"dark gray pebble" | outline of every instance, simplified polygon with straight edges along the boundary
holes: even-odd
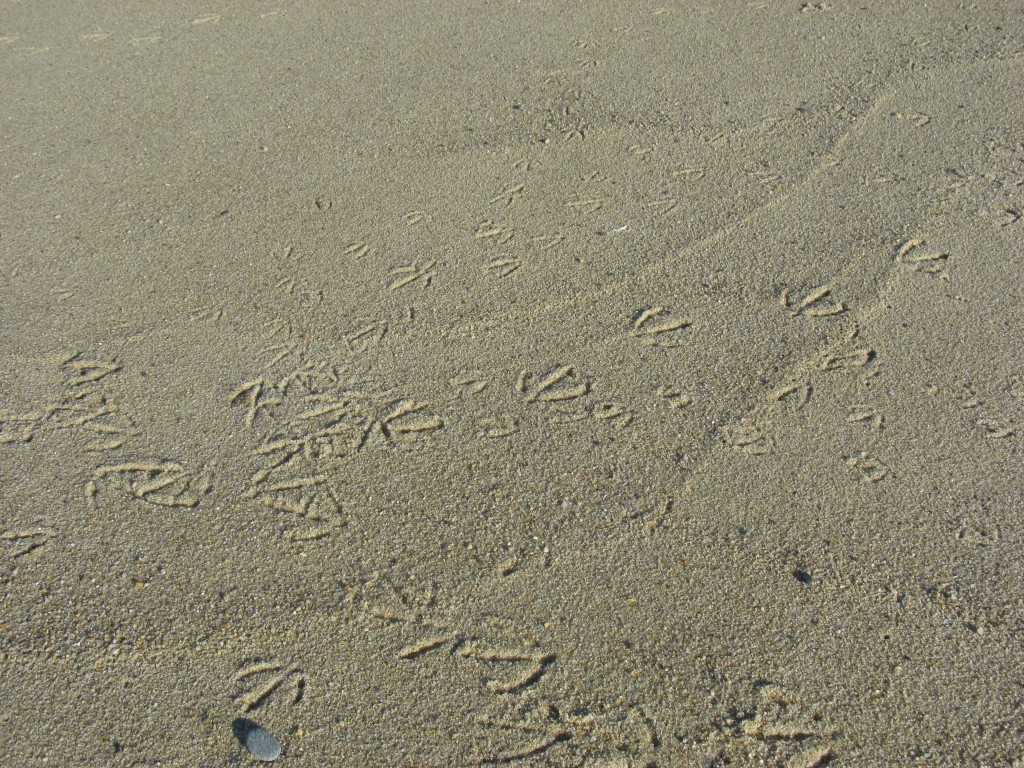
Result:
[[[276,760],[281,754],[280,744],[272,734],[251,720],[240,718],[233,722],[233,731],[236,737],[256,759],[267,762]]]

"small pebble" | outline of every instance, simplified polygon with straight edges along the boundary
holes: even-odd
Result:
[[[233,730],[237,738],[256,759],[266,762],[275,761],[281,754],[281,747],[276,738],[269,732],[250,720],[240,718],[233,723]]]

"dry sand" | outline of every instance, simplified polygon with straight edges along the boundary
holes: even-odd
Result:
[[[216,766],[250,764],[231,727],[245,716],[277,736],[289,766],[1020,766],[1024,760],[1022,472],[1024,261],[1024,16],[1020,2],[588,2],[250,3],[4,3],[0,9],[0,320],[0,764],[7,766]]]

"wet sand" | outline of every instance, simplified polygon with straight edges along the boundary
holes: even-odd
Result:
[[[0,14],[0,587],[0,764],[30,766],[213,766],[253,764],[236,735],[242,717],[270,731],[293,766],[1016,766],[1024,762],[1022,509],[1024,250],[1024,20],[1019,3],[599,3],[257,3],[220,7],[190,3],[2,3]]]

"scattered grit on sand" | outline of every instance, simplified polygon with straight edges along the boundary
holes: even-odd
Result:
[[[83,3],[0,3],[0,764],[7,766],[217,766],[254,764],[242,742],[281,765],[406,767],[1021,766],[1024,762],[1024,571],[1022,565],[1024,386],[1024,10],[1019,2],[423,2]]]

